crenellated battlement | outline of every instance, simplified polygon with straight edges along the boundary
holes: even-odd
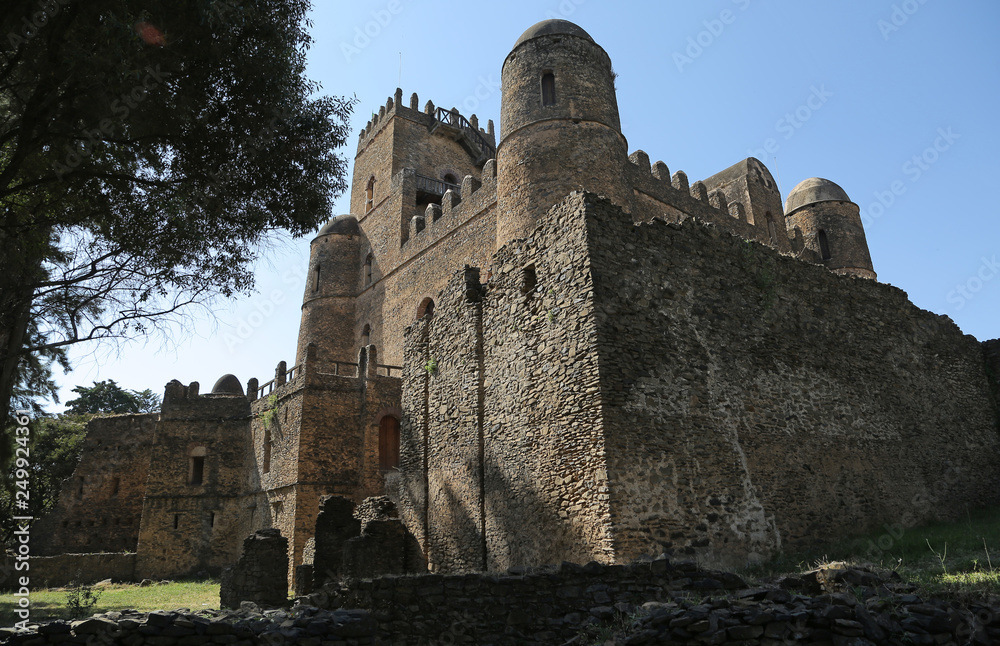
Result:
[[[425,125],[430,129],[441,123],[463,127],[472,130],[474,139],[481,138],[495,153],[496,145],[495,127],[493,121],[489,120],[485,129],[479,126],[479,117],[475,113],[466,119],[456,108],[445,110],[436,107],[429,99],[422,110],[419,109],[419,98],[416,92],[411,94],[408,107],[402,104],[403,92],[401,88],[397,88],[394,96],[388,97],[385,103],[379,107],[359,133],[358,153],[366,147],[373,137],[381,131],[393,116],[400,116]]]
[[[464,177],[458,190],[449,188],[442,197],[440,204],[432,203],[428,204],[422,213],[415,214],[409,221],[409,236],[403,243],[404,250],[411,252],[425,248],[453,231],[471,218],[493,205],[496,201],[496,161],[491,159],[484,164],[481,179],[468,174]],[[401,177],[404,193],[404,203],[407,199],[406,191],[409,186],[409,177],[413,177],[415,186],[416,174],[405,168]]]

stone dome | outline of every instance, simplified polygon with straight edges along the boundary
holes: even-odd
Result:
[[[350,215],[341,215],[333,218],[318,231],[317,237],[329,234],[350,235],[360,235],[360,229],[357,219]]]
[[[211,392],[212,394],[235,395],[244,395],[243,387],[239,379],[232,374],[226,374],[218,379],[214,385]]]
[[[524,42],[541,36],[548,35],[563,34],[577,36],[595,42],[587,32],[577,25],[569,21],[558,19],[550,19],[536,23],[525,31],[516,42],[514,46],[515,49]]]
[[[805,206],[817,203],[831,201],[837,201],[852,202],[846,192],[838,185],[830,180],[816,177],[804,180],[794,187],[787,197],[785,205],[785,212],[786,216]]]

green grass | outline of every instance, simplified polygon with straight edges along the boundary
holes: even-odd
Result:
[[[131,609],[143,612],[162,609],[170,610],[184,608],[194,611],[219,608],[219,582],[212,580],[202,581],[182,581],[144,587],[133,584],[111,584],[97,587],[101,594],[96,604],[88,614]],[[51,619],[71,619],[67,604],[67,588],[55,588],[46,590],[32,590],[30,597],[31,603],[31,621]],[[0,598],[0,626],[11,626],[19,618],[15,615],[16,599],[13,594],[2,594]]]
[[[743,574],[757,578],[804,571],[825,563],[841,561],[853,565],[868,565],[897,571],[903,579],[918,584],[925,593],[952,598],[986,598],[1000,595],[1000,507],[967,512],[963,519],[953,522],[942,522],[907,528],[891,524],[883,526],[882,530],[845,540],[821,550],[791,555],[783,555],[765,564],[748,568]]]

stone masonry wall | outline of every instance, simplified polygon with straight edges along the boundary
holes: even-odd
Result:
[[[887,285],[836,275],[689,219],[680,225],[656,221],[638,226],[612,205],[588,195],[583,198],[593,269],[601,376],[616,559],[628,559],[670,548],[716,562],[738,564],[781,548],[800,548],[887,522],[910,526],[922,520],[955,516],[967,507],[996,503],[1000,446],[980,344],[947,319],[912,306],[902,291]]]
[[[219,572],[238,558],[239,539],[248,523],[246,497],[260,489],[254,457],[250,428],[251,406],[246,397],[239,395],[199,395],[197,382],[185,387],[178,382],[171,382],[167,387],[150,459],[150,469],[139,535],[136,575],[141,578],[165,578],[205,572]],[[201,481],[192,481],[193,459],[202,454],[203,465]]]
[[[146,491],[150,452],[157,418],[156,414],[97,417],[88,423],[80,461],[72,477],[63,482],[57,506],[34,524],[32,530],[32,549],[36,554],[48,555],[76,552],[104,552],[135,551],[137,546],[143,497]]]

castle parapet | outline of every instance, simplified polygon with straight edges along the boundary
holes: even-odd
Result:
[[[482,180],[470,175],[463,177],[460,188],[450,184],[441,197],[441,204],[429,203],[422,213],[418,212],[409,219],[407,239],[402,242],[406,258],[421,251],[450,233],[496,203],[496,160],[489,160],[483,166]],[[393,188],[401,191],[403,204],[416,202],[417,192],[428,188],[419,188],[421,177],[412,169],[403,169],[393,180]]]

